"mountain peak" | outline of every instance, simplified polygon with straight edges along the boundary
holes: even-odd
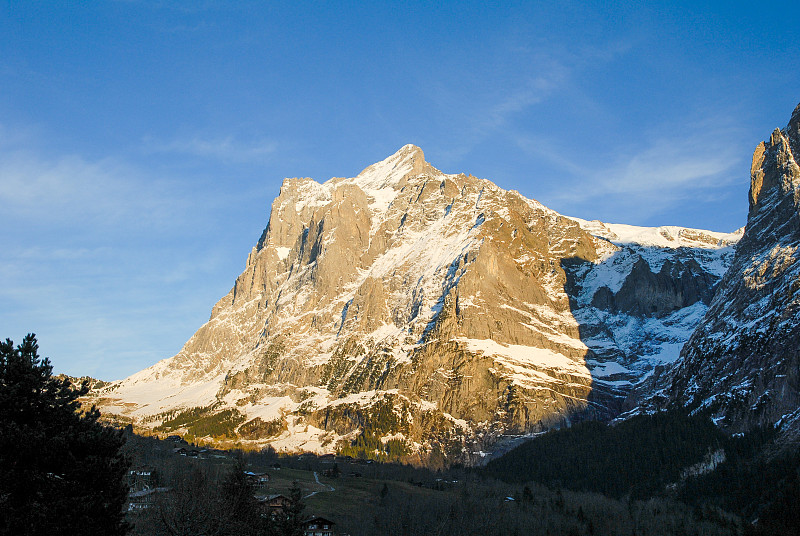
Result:
[[[420,158],[424,161],[424,153],[420,147],[413,144],[406,144],[397,151],[395,155],[403,157]]]
[[[751,167],[750,209],[748,218],[749,226],[750,220],[759,216],[759,212],[764,205],[772,206],[779,202],[790,194],[794,198],[794,191],[800,181],[800,170],[796,162],[796,156],[800,154],[800,104],[795,109],[786,128],[782,130],[777,128],[772,132],[769,141],[760,143],[755,150]]]
[[[409,162],[412,168],[412,172],[416,174],[422,173],[431,166],[426,162],[424,154],[421,148],[412,144],[406,144],[400,149],[390,158],[395,157],[404,162]]]
[[[796,283],[800,278],[800,175],[797,159],[800,154],[800,104],[794,110],[786,129],[774,129],[768,141],[760,143],[755,150],[751,172],[750,210],[746,227],[728,271],[716,289],[710,309],[682,351],[678,365],[671,373],[670,402],[678,401],[692,408],[703,407],[711,410],[715,420],[732,429],[744,430],[754,426],[780,423],[800,406],[800,393],[791,374],[798,369],[797,349],[800,345],[800,310]]]
[[[789,122],[785,130],[786,136],[790,143],[793,152],[795,156],[800,155],[800,104],[798,104],[792,114]]]
[[[391,169],[396,169],[408,166],[414,171],[418,173],[424,169],[426,163],[423,151],[420,147],[412,144],[407,144],[385,159],[365,168],[359,175],[359,177],[371,171],[378,169],[385,170],[388,166]]]
[[[419,175],[425,173],[438,173],[438,170],[426,162],[422,149],[412,144],[406,144],[389,157],[366,168],[356,177],[355,182],[366,190],[377,190],[394,186],[400,183],[402,179],[410,175]]]

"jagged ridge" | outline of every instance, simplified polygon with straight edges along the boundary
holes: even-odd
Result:
[[[792,423],[796,426],[800,401],[800,232],[800,171],[796,158],[800,153],[800,105],[797,105],[785,130],[775,129],[768,141],[759,144],[753,155],[748,222],[729,270],[721,282],[708,313],[683,350],[680,361],[661,382],[662,388],[653,399],[659,404],[677,402],[695,410],[708,408],[719,423],[734,431],[765,425]]]
[[[231,430],[243,426],[254,444],[269,442],[280,448],[328,451],[361,444],[375,452],[393,440],[404,459],[425,463],[441,458],[466,461],[504,434],[533,432],[584,418],[610,418],[618,414],[629,391],[659,365],[672,362],[708,307],[713,288],[726,269],[738,236],[672,227],[649,229],[567,218],[517,193],[465,174],[445,174],[427,163],[420,148],[410,145],[352,178],[334,178],[322,184],[309,179],[287,179],[273,203],[269,222],[231,291],[214,306],[210,320],[188,341],[180,353],[100,392],[103,408],[148,427],[163,426],[181,412],[194,407],[192,415],[234,412]]]

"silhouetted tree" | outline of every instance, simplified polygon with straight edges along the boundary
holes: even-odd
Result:
[[[169,536],[194,536],[200,534],[207,536],[221,536],[224,526],[221,516],[221,511],[218,499],[213,492],[213,487],[209,485],[206,476],[200,468],[195,467],[192,471],[178,476],[170,492],[159,501],[159,515],[163,529]]]
[[[254,496],[254,487],[248,479],[245,473],[245,464],[241,455],[238,455],[234,465],[222,483],[221,490],[222,513],[226,519],[224,534],[229,534],[233,536],[244,536],[250,534],[256,534],[261,523],[261,519],[259,515],[257,502]]]
[[[290,499],[288,504],[276,521],[275,533],[284,536],[303,536],[303,511],[305,507],[302,495],[302,490],[296,480],[290,489],[288,498]]]
[[[0,534],[27,535],[118,535],[127,532],[123,509],[128,494],[124,479],[129,463],[120,450],[124,442],[123,432],[100,424],[98,411],[94,407],[82,414],[78,398],[88,392],[87,383],[75,389],[67,379],[54,379],[49,359],[40,359],[35,335],[29,334],[17,348],[10,339],[0,344]]]

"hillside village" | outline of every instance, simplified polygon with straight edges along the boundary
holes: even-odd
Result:
[[[252,490],[253,496],[258,506],[260,516],[276,520],[286,516],[295,501],[286,490],[286,479],[280,476],[281,464],[277,462],[269,464],[267,470],[255,472],[248,470],[243,472],[246,481]],[[128,487],[129,491],[127,510],[134,524],[139,517],[151,514],[168,502],[169,495],[173,490],[169,487],[160,485],[163,479],[154,465],[138,465],[128,470]],[[155,439],[151,444],[157,450],[163,450],[176,456],[194,460],[198,463],[220,467],[235,464],[236,454],[218,449],[198,447],[187,442],[177,435],[171,435],[162,440]],[[316,515],[305,515],[301,522],[304,536],[350,536],[345,532],[335,531],[335,521]],[[334,487],[320,482],[318,474],[315,470],[313,474],[317,485],[308,482],[314,489],[303,489],[302,500],[312,497],[318,493],[335,491]],[[332,456],[318,461],[324,464],[343,462],[348,463],[354,460],[341,458],[334,460]],[[338,465],[333,468],[322,471],[326,477],[335,478],[339,476]],[[297,481],[293,480],[291,484],[295,485]]]

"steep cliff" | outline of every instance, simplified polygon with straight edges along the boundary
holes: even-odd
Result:
[[[796,158],[800,153],[800,105],[795,109],[787,128],[773,132],[769,140],[758,145],[753,156],[748,221],[729,270],[720,283],[710,309],[684,348],[679,361],[661,380],[661,389],[653,399],[659,404],[676,402],[694,409],[709,408],[718,423],[734,431],[748,429],[758,425],[796,422],[800,405],[800,249],[800,171]]]
[[[222,440],[235,437],[255,445],[268,443],[282,449],[350,452],[430,463],[443,459],[469,461],[503,435],[533,432],[585,418],[609,419],[619,413],[629,390],[657,366],[672,362],[710,304],[714,288],[727,267],[739,236],[672,227],[650,229],[567,218],[519,194],[470,175],[443,173],[426,162],[420,148],[410,145],[352,178],[334,178],[321,184],[309,179],[287,179],[273,203],[269,222],[231,291],[215,305],[210,318],[176,355],[99,392],[103,409],[158,431],[178,431]]]

